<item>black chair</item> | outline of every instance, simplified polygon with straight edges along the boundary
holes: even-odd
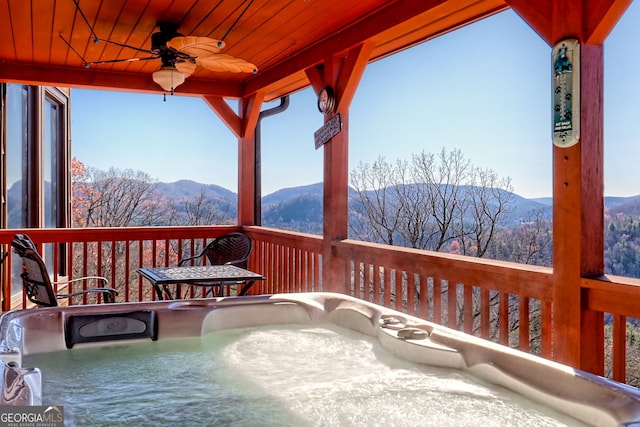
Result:
[[[178,266],[184,266],[188,263],[202,258],[206,256],[210,265],[232,265],[246,269],[248,264],[248,259],[252,249],[252,243],[250,238],[243,233],[237,232],[234,232],[218,237],[211,242],[197,255],[181,259],[178,263]],[[222,296],[222,286],[215,286],[215,284],[201,284],[211,286],[212,294],[218,296]],[[218,291],[214,293],[214,285]]]
[[[201,258],[206,256],[211,265],[233,265],[246,269],[249,256],[252,249],[252,243],[248,236],[239,232],[234,232],[219,237],[210,242],[199,254],[191,257],[181,259],[177,266],[184,266],[187,262]]]
[[[117,292],[114,288],[104,287],[107,283],[107,279],[103,277],[93,276],[79,278],[68,281],[52,282],[49,275],[44,261],[39,254],[36,246],[32,240],[25,234],[16,234],[14,240],[10,243],[15,253],[19,255],[22,259],[23,271],[21,275],[23,287],[28,299],[35,304],[40,306],[49,307],[58,306],[58,299],[68,299],[80,295],[94,293],[103,295],[104,302],[109,303],[114,303]],[[57,294],[54,292],[53,285],[61,285],[88,280],[95,280],[99,282],[99,287],[79,291],[68,294]]]

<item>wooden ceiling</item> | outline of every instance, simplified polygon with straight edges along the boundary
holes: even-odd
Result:
[[[152,60],[108,63],[84,67],[84,62],[106,61],[149,56],[133,48],[151,50],[151,34],[158,31],[157,24],[161,21],[179,23],[181,34],[224,39],[226,46],[221,53],[244,59],[258,66],[257,75],[209,71],[199,68],[176,90],[176,94],[194,95],[212,95],[236,99],[264,89],[266,101],[274,99],[310,85],[303,70],[321,63],[328,57],[341,54],[369,39],[374,45],[371,60],[383,57],[507,8],[504,0],[231,0],[0,0],[0,81],[71,87],[87,87],[144,92],[162,92],[150,75],[160,67],[160,59]],[[100,42],[96,44],[88,20]]]

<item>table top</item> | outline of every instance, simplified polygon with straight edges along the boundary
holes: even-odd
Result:
[[[209,265],[205,266],[164,267],[148,268],[139,268],[137,272],[155,284],[183,283],[215,281],[236,281],[265,280],[263,275],[231,265]]]

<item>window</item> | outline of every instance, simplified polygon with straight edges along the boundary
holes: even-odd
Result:
[[[5,161],[4,168],[6,172],[5,178],[6,204],[6,218],[3,222],[3,226],[7,228],[19,228],[27,226],[26,201],[26,187],[23,172],[26,168],[27,150],[31,126],[29,126],[28,104],[29,87],[20,85],[6,85],[6,126]]]
[[[56,88],[6,84],[2,86],[6,106],[4,117],[0,118],[5,136],[4,145],[3,169],[5,170],[3,192],[6,201],[1,212],[2,226],[6,228],[53,228],[64,227],[68,225],[69,187],[69,175],[66,167],[70,150],[68,139],[68,94]],[[43,256],[49,269],[53,271],[52,247],[46,247]],[[20,265],[14,265],[13,280],[19,279]],[[64,256],[62,256],[58,268],[59,274],[64,274]],[[13,289],[21,289],[18,285]]]

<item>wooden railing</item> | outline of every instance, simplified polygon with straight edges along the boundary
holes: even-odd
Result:
[[[254,285],[252,293],[279,293],[336,290],[500,343],[552,359],[553,274],[551,269],[518,264],[347,240],[326,244],[321,236],[257,227],[154,227],[150,228],[0,230],[0,241],[5,251],[16,232],[27,232],[55,266],[54,281],[64,274],[69,278],[92,274],[106,276],[119,291],[118,302],[152,300],[155,296],[150,285],[135,272],[141,267],[175,265],[180,257],[192,255],[214,237],[240,229],[250,236],[254,244],[249,269],[264,274],[267,280]],[[585,352],[603,353],[598,363],[589,365],[587,369],[600,375],[604,373],[604,317],[609,313],[613,319],[611,378],[622,382],[627,382],[626,317],[637,317],[640,312],[640,280],[608,276],[582,279],[584,322]],[[12,253],[5,262],[3,273],[3,309],[27,307],[26,300],[11,286],[19,286],[19,259]],[[344,272],[334,277],[342,277],[341,283],[323,283],[323,258],[327,252],[343,261]]]
[[[326,290],[322,285],[322,248],[323,240],[321,236],[257,227],[245,227],[244,231],[250,236],[253,242],[253,249],[250,264],[251,270],[260,272],[266,277],[265,281],[254,285],[253,293],[280,293],[321,291]]]
[[[20,289],[20,259],[10,249],[10,243],[16,233],[25,233],[37,244],[39,251],[46,260],[54,282],[89,276],[102,276],[107,278],[111,287],[115,287],[119,293],[116,301],[123,302],[147,301],[155,298],[152,287],[138,275],[137,269],[143,267],[175,266],[180,258],[194,255],[213,238],[232,231],[236,231],[240,227],[142,227],[136,228],[39,229],[0,230],[0,243],[10,255],[5,262],[2,280],[2,310],[28,307],[28,300],[16,288]],[[69,285],[63,292],[69,292],[80,290]],[[69,303],[86,303],[88,297],[84,296],[81,301],[73,300]],[[92,283],[82,282],[82,288],[90,287]],[[196,296],[196,289],[191,289],[192,296]]]
[[[336,244],[337,255],[348,260],[347,265],[351,291],[354,296],[403,311],[434,322],[526,351],[550,357],[552,353],[550,337],[552,300],[551,285],[551,269],[497,261],[354,241],[346,240]]]

